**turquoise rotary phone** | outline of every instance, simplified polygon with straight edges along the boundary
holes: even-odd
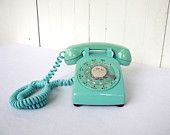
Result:
[[[127,48],[117,45],[109,43],[91,42],[93,43],[84,43],[71,46],[66,49],[65,52],[61,52],[56,61],[53,67],[43,80],[38,81],[34,81],[27,85],[22,87],[15,92],[10,98],[10,104],[14,107],[18,109],[36,109],[42,107],[48,103],[48,97],[52,89],[55,87],[72,85],[74,81],[73,90],[73,103],[75,106],[88,105],[110,105],[123,106],[125,103],[125,94],[123,78],[120,65],[128,66],[131,62],[131,56],[130,52]],[[62,61],[63,58],[67,65],[71,65],[76,64],[76,69],[74,78],[67,80],[58,80],[50,82],[50,80],[56,71]],[[38,94],[32,95],[37,89],[41,89]]]

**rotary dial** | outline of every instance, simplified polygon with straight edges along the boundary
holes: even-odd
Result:
[[[114,65],[107,62],[106,60],[102,59],[97,60],[95,59],[90,59],[92,60],[84,61],[83,65],[79,68],[77,76],[81,84],[88,88],[92,89],[93,90],[106,90],[110,89],[116,85],[118,83],[119,79],[119,71]]]

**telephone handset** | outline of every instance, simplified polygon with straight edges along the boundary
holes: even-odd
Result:
[[[15,92],[10,98],[10,103],[14,108],[21,109],[37,109],[42,107],[48,103],[48,98],[51,91],[54,87],[65,86],[72,85],[74,82],[73,89],[73,103],[75,106],[88,105],[110,105],[123,106],[125,103],[125,99],[124,84],[122,75],[120,65],[128,66],[131,62],[131,55],[129,50],[125,47],[109,43],[92,42],[90,43],[84,43],[71,46],[67,48],[65,52],[61,52],[57,58],[53,67],[50,71],[44,78],[43,80],[38,81],[34,81],[27,85],[22,87]],[[62,61],[63,58],[67,65],[71,65],[76,64],[75,76],[73,78],[66,80],[60,80],[50,81],[50,80],[57,70],[57,69]],[[32,95],[37,89],[41,89],[38,95]]]
[[[126,66],[130,64],[131,60],[131,56],[130,51],[126,48],[122,46],[109,43],[93,42],[89,43],[84,43],[71,46],[66,49],[65,54],[65,63],[69,65],[76,64],[77,60],[78,60],[83,57],[82,53],[84,50],[84,48],[89,48],[89,50],[106,50],[107,48],[111,48],[114,54],[113,57],[121,64],[119,65],[124,65]]]

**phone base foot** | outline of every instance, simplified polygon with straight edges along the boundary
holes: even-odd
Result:
[[[118,105],[115,106],[119,107],[123,107],[124,105],[125,104],[122,104]]]
[[[77,107],[81,107],[83,105],[77,104],[72,104]]]

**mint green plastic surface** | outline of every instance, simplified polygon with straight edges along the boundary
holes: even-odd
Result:
[[[122,46],[114,44],[101,42],[92,42],[88,43],[84,43],[71,46],[66,49],[65,54],[65,63],[69,65],[71,65],[76,64],[77,60],[78,60],[83,57],[82,53],[84,50],[84,48],[89,48],[91,50],[106,50],[107,48],[111,48],[113,50],[114,54],[114,58],[122,65],[126,65],[126,66],[130,64],[131,60],[131,56],[130,51],[126,48]]]
[[[69,47],[66,51],[67,57],[65,54],[65,61],[67,61],[67,64],[72,64],[76,62],[76,70],[74,79],[73,94],[73,104],[78,105],[124,105],[125,103],[125,91],[122,73],[121,70],[120,64],[125,65],[129,65],[131,61],[131,58],[129,50],[123,47],[122,47],[115,45],[106,43],[105,42],[106,46],[102,45],[105,43],[86,43],[81,45],[83,45],[83,47],[78,45]],[[94,78],[91,73],[92,68],[96,66],[101,66],[107,69],[107,74],[105,78],[99,79]],[[107,51],[99,52],[94,52],[90,53],[90,49],[97,50],[105,50]],[[127,52],[124,55],[123,52]],[[118,57],[112,57],[116,55]],[[69,60],[73,60],[70,63]],[[87,46],[90,45],[92,46]],[[119,59],[122,58],[124,59]]]
[[[129,65],[131,61],[131,57],[130,53],[128,49],[122,46],[117,45],[108,43],[101,43],[97,42],[95,43],[85,43],[71,46],[67,48],[65,52],[61,52],[57,58],[53,67],[43,79],[39,81],[34,81],[29,84],[22,87],[16,90],[11,96],[9,100],[11,105],[15,108],[20,109],[36,109],[40,108],[44,106],[48,103],[48,98],[51,91],[54,87],[64,86],[68,86],[73,85],[73,104],[78,105],[125,105],[125,95],[124,84],[122,75],[120,65]],[[76,63],[76,70],[75,75],[73,80],[73,78],[66,80],[60,80],[50,81],[62,61],[63,58],[66,64],[71,65]],[[101,78],[95,77],[92,71],[95,67],[99,67],[105,69],[105,75]],[[39,94],[31,95],[38,89],[42,89]],[[101,71],[96,70],[97,75]],[[99,49],[101,51],[95,51]],[[72,84],[74,79],[74,85]]]

